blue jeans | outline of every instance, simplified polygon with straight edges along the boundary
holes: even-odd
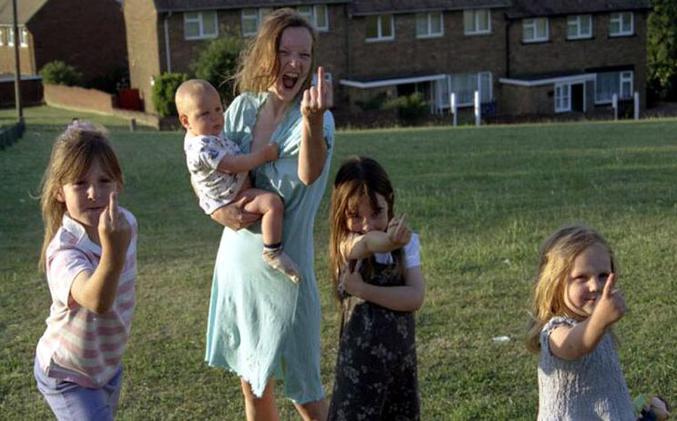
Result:
[[[34,368],[34,374],[38,388],[59,421],[71,420],[76,421],[86,420],[107,421],[113,421],[119,398],[122,380],[122,368],[121,366],[111,380],[101,388],[95,389],[87,388],[72,382],[48,377],[40,367],[36,357]]]

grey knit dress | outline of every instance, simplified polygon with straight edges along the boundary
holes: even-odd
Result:
[[[594,351],[577,360],[564,360],[553,355],[549,346],[549,336],[554,329],[563,325],[575,326],[578,322],[572,319],[563,317],[555,317],[548,322],[541,331],[540,338],[541,349],[538,370],[539,394],[539,407],[538,420],[595,420],[632,421],[636,419],[630,395],[622,372],[612,336],[609,332],[605,333]]]

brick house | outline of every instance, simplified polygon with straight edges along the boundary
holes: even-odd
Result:
[[[646,61],[647,17],[650,7],[649,0],[589,0],[585,2],[560,1],[516,0],[506,15],[509,41],[507,45],[507,69],[504,77],[500,78],[501,92],[498,109],[513,109],[514,114],[542,114],[576,112],[589,114],[597,108],[608,108],[614,94],[622,101],[631,101],[635,90],[640,96],[640,107],[644,110],[646,97]]]
[[[88,83],[98,78],[105,78],[117,69],[127,69],[124,23],[121,4],[116,0],[88,0],[85,6],[81,0],[22,0],[17,2],[18,35],[14,34],[12,26],[13,20],[12,0],[0,0],[0,75],[14,74],[14,42],[20,42],[20,56],[21,74],[25,77],[35,77],[46,63],[56,60],[60,60],[72,65],[83,74],[83,83]]]
[[[278,7],[294,7],[318,28],[318,60],[333,76],[337,110],[349,112],[372,100],[421,92],[430,105],[431,112],[442,112],[450,107],[450,93],[455,93],[459,107],[472,107],[474,91],[479,91],[484,110],[493,115],[551,114],[581,111],[592,112],[597,107],[608,107],[609,94],[617,93],[624,98],[628,92],[641,91],[643,107],[646,69],[646,18],[649,0],[590,0],[586,2],[557,0],[301,0],[292,1],[255,0],[124,0],[131,84],[150,99],[153,79],[163,71],[190,72],[190,64],[207,42],[225,32],[232,32],[246,38],[254,35],[265,14]],[[545,38],[541,32],[544,20],[549,30]],[[147,111],[153,111],[151,101],[146,101]]]

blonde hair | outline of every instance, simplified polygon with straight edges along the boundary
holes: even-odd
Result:
[[[63,185],[74,182],[85,174],[95,160],[99,162],[104,172],[110,177],[117,182],[120,190],[124,183],[122,172],[116,155],[109,142],[103,129],[95,126],[90,123],[75,120],[54,142],[49,162],[42,179],[40,197],[41,209],[44,226],[44,237],[40,257],[39,267],[42,271],[46,271],[46,251],[49,244],[61,225],[63,216],[66,211],[66,205],[58,197]]]
[[[573,267],[574,261],[579,254],[592,245],[598,244],[604,247],[609,254],[612,272],[616,272],[616,264],[613,252],[604,237],[592,228],[580,224],[561,227],[545,240],[540,249],[540,259],[532,295],[531,318],[526,342],[528,350],[532,352],[540,352],[540,333],[543,327],[552,317],[559,316],[576,317],[565,304],[564,297],[569,276]]]
[[[388,221],[394,216],[394,204],[395,194],[388,175],[380,164],[371,158],[361,157],[352,157],[345,161],[339,169],[336,175],[331,196],[330,227],[330,270],[335,293],[338,291],[338,286],[340,271],[347,263],[346,259],[342,252],[341,247],[352,233],[348,229],[347,220],[348,214],[355,213],[361,198],[368,197],[373,208],[378,208],[377,194],[383,195],[388,205]],[[403,275],[402,253],[401,249],[393,252],[399,273]]]
[[[303,86],[299,94],[309,87],[312,79],[312,70],[315,66],[315,47],[317,36],[314,27],[304,18],[294,10],[289,8],[283,8],[271,12],[264,20],[255,37],[250,42],[248,46],[241,54],[235,79],[234,88],[235,93],[240,92],[265,92],[276,82],[280,65],[278,55],[280,40],[285,29],[292,27],[306,28],[312,37],[311,66]]]

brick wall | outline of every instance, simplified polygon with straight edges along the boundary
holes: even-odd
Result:
[[[90,0],[85,7],[81,0],[50,0],[31,18],[27,26],[32,35],[35,54],[35,68],[38,72],[46,63],[56,60],[62,60],[82,71],[85,84],[94,79],[110,75],[114,70],[127,67],[124,22],[120,4],[115,0]]]
[[[44,100],[47,105],[62,108],[105,113],[112,113],[115,103],[114,96],[97,90],[70,86],[44,84]]]
[[[154,113],[155,109],[152,102],[151,85],[151,79],[161,73],[160,58],[160,52],[163,47],[163,32],[152,0],[124,0],[124,11],[127,39],[127,49],[129,65],[130,83],[132,88],[139,89],[141,97],[144,103],[146,112]]]
[[[395,41],[373,42],[366,41],[366,25],[367,21],[365,17],[354,17],[351,23],[350,40],[350,74],[355,77],[370,77],[376,74],[398,76],[417,73],[433,74],[438,73],[462,73],[482,71],[491,71],[494,76],[504,74],[505,60],[503,52],[505,44],[505,32],[501,11],[492,10],[492,30],[491,34],[470,36],[463,34],[463,11],[445,12],[443,18],[444,36],[436,38],[416,38],[416,14],[399,14],[395,16]]]
[[[593,15],[593,38],[582,40],[566,40],[566,16],[549,18],[550,40],[543,43],[526,44],[522,42],[522,21],[515,21],[510,27],[510,76],[515,77],[526,75],[572,72],[585,72],[595,68],[634,65],[635,76],[633,89],[640,93],[642,109],[645,105],[646,77],[646,15],[642,13],[634,13],[635,35],[627,37],[608,37],[609,14],[601,14]]]

